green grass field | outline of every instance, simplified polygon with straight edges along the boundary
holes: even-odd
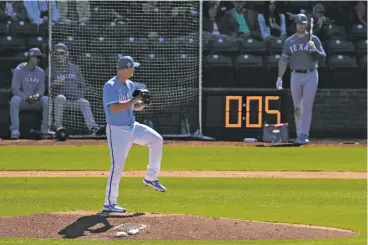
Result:
[[[164,170],[281,170],[290,171],[294,170],[305,171],[366,171],[366,162],[367,152],[366,148],[360,147],[356,148],[346,147],[313,147],[291,148],[267,148],[245,147],[185,147],[165,146],[163,156],[163,161],[162,165]],[[59,147],[55,146],[49,147],[11,147],[0,147],[0,170],[108,170],[110,166],[109,153],[107,146],[91,146]],[[145,170],[148,162],[148,151],[147,147],[134,146],[130,152],[125,167],[126,170]]]
[[[162,194],[141,185],[141,178],[123,178],[120,190],[120,204],[132,211],[179,213],[253,220],[308,224],[327,226],[350,229],[360,232],[360,236],[346,239],[270,241],[130,241],[90,241],[66,240],[8,239],[0,238],[0,244],[77,244],[165,244],[228,244],[281,245],[285,244],[308,245],[366,244],[367,236],[366,210],[367,192],[366,180],[300,179],[235,179],[161,178],[162,182],[169,188],[169,192]],[[163,169],[168,170],[276,170],[347,171],[366,171],[366,148],[309,147],[297,148],[252,148],[230,147],[222,148],[210,147],[202,148],[165,146]],[[43,212],[77,210],[100,210],[103,203],[106,178],[36,178],[0,178],[0,215],[10,216]],[[0,147],[0,170],[107,170],[110,166],[107,148],[102,146],[85,146],[81,147]],[[129,155],[126,169],[145,169],[147,162],[147,149],[142,147],[134,147]]]

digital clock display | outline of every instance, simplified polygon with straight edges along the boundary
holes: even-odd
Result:
[[[203,125],[205,135],[221,140],[232,139],[240,139],[246,137],[258,137],[261,135],[263,126],[265,123],[272,124],[279,124],[284,122],[283,117],[284,112],[283,107],[283,103],[285,95],[276,91],[254,90],[250,91],[243,90],[239,91],[210,91],[210,93],[204,93],[204,112]]]

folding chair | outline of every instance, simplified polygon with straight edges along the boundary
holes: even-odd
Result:
[[[330,79],[329,80],[331,86],[327,86],[330,88],[357,88],[361,87],[360,81],[359,70],[356,59],[357,58],[344,55],[334,55],[328,58],[329,74]]]

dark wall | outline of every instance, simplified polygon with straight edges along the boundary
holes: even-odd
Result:
[[[313,115],[310,133],[312,137],[321,137],[362,138],[366,138],[367,132],[367,91],[363,89],[320,89],[317,93],[313,111]],[[287,119],[291,128],[292,135],[295,135],[295,130],[293,112],[293,108],[290,94],[290,103],[288,103],[288,115]]]

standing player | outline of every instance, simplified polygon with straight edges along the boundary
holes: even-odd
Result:
[[[103,211],[114,212],[126,212],[125,208],[120,207],[117,203],[120,182],[126,158],[133,143],[141,145],[147,145],[149,148],[149,162],[146,175],[143,181],[143,185],[150,186],[157,190],[164,192],[167,190],[158,180],[162,156],[163,139],[158,133],[148,126],[136,122],[133,112],[143,110],[145,106],[145,101],[141,94],[135,95],[134,91],[143,87],[139,84],[128,79],[133,76],[135,67],[139,67],[139,63],[133,61],[130,56],[121,56],[117,63],[117,76],[114,77],[105,84],[103,90],[103,102],[107,125],[106,130],[107,140],[110,151],[111,167],[106,189],[106,196]]]
[[[278,71],[278,76],[276,84],[277,89],[282,89],[282,79],[289,61],[291,72],[291,80],[290,84],[292,97],[294,106],[294,114],[296,126],[297,138],[295,143],[300,144],[308,144],[309,140],[308,139],[312,116],[312,112],[314,100],[318,85],[318,63],[324,62],[326,55],[318,37],[307,33],[308,19],[304,14],[298,14],[295,19],[297,32],[285,40],[282,55],[280,59]]]

